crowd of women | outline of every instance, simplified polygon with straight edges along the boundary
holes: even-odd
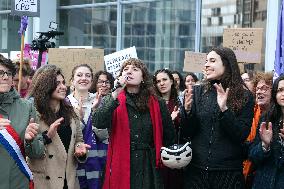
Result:
[[[146,66],[141,60],[133,58],[126,60],[121,67],[118,77],[114,79],[112,75],[105,71],[98,71],[94,74],[89,64],[82,64],[73,68],[70,81],[66,81],[61,69],[51,63],[43,66],[34,72],[29,66],[28,61],[24,61],[22,77],[19,81],[19,62],[0,57],[0,172],[0,188],[7,189],[27,188],[46,189],[102,189],[243,189],[247,188],[260,189],[279,189],[284,188],[284,75],[272,82],[272,73],[255,73],[249,70],[241,75],[235,54],[230,48],[217,47],[208,52],[203,72],[203,78],[200,82],[194,73],[189,73],[183,77],[179,72],[166,69],[157,70],[152,76]],[[192,159],[189,165],[180,169],[171,169],[163,165],[160,150],[163,145],[167,147],[177,143],[183,143],[191,141]]]

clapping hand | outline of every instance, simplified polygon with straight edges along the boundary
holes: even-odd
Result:
[[[94,112],[97,108],[98,108],[101,103],[102,99],[101,90],[100,88],[100,91],[98,91],[96,96],[92,104],[92,108]]]
[[[192,91],[192,87],[189,87],[191,88],[185,90],[184,95],[184,107],[187,113],[188,112],[191,110],[192,101],[193,101],[192,97],[193,99]]]
[[[225,91],[224,89],[225,88],[223,88],[221,83],[219,84],[215,83],[214,86],[216,88],[217,94],[217,102],[222,112],[223,112],[228,109],[227,105],[227,101],[229,92],[229,88],[228,87]]]
[[[73,154],[77,157],[80,157],[85,155],[87,153],[88,149],[92,148],[91,147],[90,145],[82,143],[78,143],[80,144],[77,144],[75,148],[75,153]]]
[[[172,121],[173,121],[178,117],[180,109],[176,106],[175,105],[174,109],[171,114]]]
[[[64,119],[63,117],[62,117],[58,119],[53,123],[51,124],[49,129],[47,133],[47,136],[51,139],[54,137],[57,132],[58,127],[60,126]]]
[[[267,128],[267,124],[266,122],[262,122],[260,126],[259,131],[260,137],[265,146],[265,148],[268,148],[270,145],[272,138],[273,133],[272,130],[272,123],[270,122],[269,121],[268,126]]]
[[[25,140],[27,141],[31,141],[37,136],[39,127],[38,128],[38,124],[34,122],[34,118],[31,118],[29,124],[26,129],[25,132]]]
[[[83,104],[83,98],[84,97],[80,96],[78,104],[78,107],[75,109],[77,109],[79,113],[79,117],[82,121],[84,119],[84,115]]]

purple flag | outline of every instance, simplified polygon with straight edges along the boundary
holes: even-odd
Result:
[[[281,8],[280,11],[281,11],[280,14],[278,26],[278,30],[276,44],[275,58],[274,69],[274,75],[273,80],[274,80],[280,75],[283,73],[284,73],[284,56],[284,29],[283,31],[284,23],[284,10],[283,8],[284,0],[282,0]]]
[[[28,16],[22,16],[21,19],[21,25],[19,30],[18,33],[20,36],[23,35],[26,30],[28,23]]]

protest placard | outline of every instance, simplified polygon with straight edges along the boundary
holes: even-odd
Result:
[[[226,28],[224,29],[223,38],[223,46],[231,49],[235,52],[237,59],[238,62],[247,63],[261,63],[261,58],[262,42],[263,38],[262,36],[263,32],[263,28]]]
[[[37,66],[39,53],[38,49],[37,51],[32,50],[30,44],[25,44],[25,46],[23,50],[23,58],[26,58],[31,60],[31,68],[35,70]],[[10,59],[13,60],[20,59],[21,51],[10,51]],[[45,65],[46,64],[47,52],[43,52],[42,57],[41,65]]]
[[[39,17],[40,15],[40,0],[12,0],[11,3],[11,14],[13,15],[24,16],[35,17]]]
[[[184,66],[183,71],[188,72],[202,73],[206,59],[206,53],[202,53],[187,51],[185,51],[185,53]]]
[[[67,49],[51,48],[49,49],[48,58],[48,63],[56,65],[61,68],[65,77],[65,79],[67,83],[69,82],[71,78],[72,70],[75,66],[82,64],[89,64],[92,68],[94,73],[100,70],[104,70],[104,60],[103,58],[104,54],[104,50],[102,49]]]
[[[137,58],[137,54],[135,46],[129,48],[119,51],[118,51],[114,53],[104,56],[104,61],[106,68],[106,70],[110,73],[115,77],[119,74],[119,71],[123,62],[131,58]]]
[[[0,54],[6,58],[9,58],[8,53],[0,53]]]

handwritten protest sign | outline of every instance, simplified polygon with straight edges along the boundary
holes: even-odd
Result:
[[[223,46],[226,47],[230,48],[235,52],[237,59],[238,62],[249,63],[261,63],[261,58],[262,40],[263,28],[226,28],[225,30],[224,28],[223,39]]]
[[[106,68],[106,70],[110,73],[115,77],[118,76],[119,72],[120,69],[123,62],[131,58],[137,58],[137,54],[136,49],[134,46],[120,51],[118,51],[114,53],[104,56],[104,60]]]
[[[12,0],[11,3],[11,14],[14,15],[22,16],[39,17],[40,15],[40,0]]]
[[[6,58],[9,58],[8,53],[0,53],[0,54]]]
[[[185,51],[185,53],[184,66],[183,71],[188,72],[202,73],[206,59],[206,53],[200,53],[188,51]]]
[[[37,66],[38,61],[39,51],[37,51],[31,50],[30,44],[25,44],[23,56],[23,58],[26,58],[31,60],[31,68],[35,70]],[[21,51],[10,51],[10,59],[13,60],[20,59]],[[41,65],[45,65],[46,64],[47,52],[43,52],[42,57]]]
[[[104,61],[103,63],[104,50],[102,49],[67,49],[51,48],[49,49],[48,58],[48,63],[56,65],[62,69],[66,81],[69,82],[71,78],[72,70],[75,66],[82,64],[89,64],[92,68],[94,73],[95,72],[100,70],[104,70]]]

